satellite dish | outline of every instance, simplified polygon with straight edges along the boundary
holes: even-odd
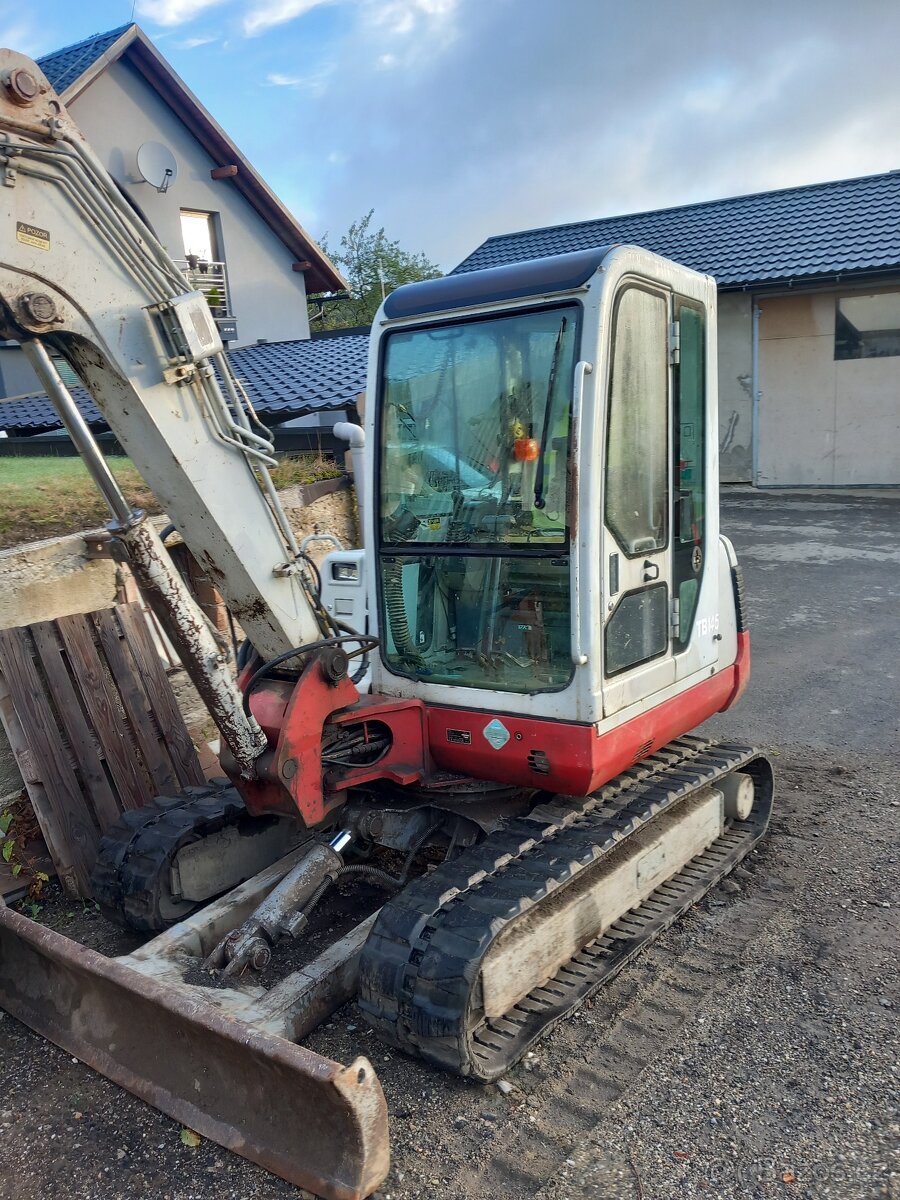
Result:
[[[149,141],[142,143],[137,152],[137,166],[142,178],[159,192],[164,193],[177,177],[177,163],[174,155],[169,148],[158,142]]]

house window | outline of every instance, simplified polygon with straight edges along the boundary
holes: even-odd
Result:
[[[875,294],[860,294],[838,298],[836,309],[835,359],[840,360],[895,356],[900,355],[900,290]]]
[[[189,210],[181,210],[181,223],[185,258],[176,262],[183,272],[191,288],[202,292],[205,296],[224,342],[237,339],[237,328],[232,309],[226,267],[223,259],[221,242],[217,235],[218,214]]]
[[[218,260],[217,245],[214,214],[187,210],[181,210],[181,224],[185,255],[187,259],[194,258],[206,263]]]

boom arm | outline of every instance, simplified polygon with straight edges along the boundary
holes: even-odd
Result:
[[[64,356],[78,373],[119,441],[220,590],[260,653],[268,658],[323,636],[297,572],[297,545],[277,501],[266,468],[273,464],[272,447],[231,371],[203,294],[191,290],[163,247],[118,190],[35,64],[5,49],[0,52],[0,73],[7,82],[0,98],[0,190],[5,248],[0,265],[0,334],[22,342],[36,337]],[[36,96],[25,103],[16,85],[25,75],[37,82]]]
[[[122,445],[228,603],[258,651],[266,660],[326,636],[304,582],[296,543],[266,469],[274,463],[272,444],[229,365],[204,295],[193,292],[160,243],[117,188],[35,63],[9,50],[0,50],[0,212],[6,232],[0,267],[0,335],[23,343],[58,409],[67,395],[41,345],[62,355],[76,371]],[[196,680],[216,669],[206,642],[186,665]]]

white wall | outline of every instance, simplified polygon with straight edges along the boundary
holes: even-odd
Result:
[[[233,312],[238,324],[237,346],[251,344],[262,337],[272,341],[309,338],[304,275],[290,270],[294,257],[229,180],[212,181],[209,170],[219,165],[208,156],[181,121],[132,67],[122,60],[112,65],[69,105],[72,114],[110,174],[119,181],[138,204],[173,258],[184,258],[179,210],[190,209],[219,213],[222,251],[228,274]],[[176,181],[164,195],[142,181],[136,165],[136,151],[144,141],[159,141],[173,151],[179,167]]]
[[[834,359],[836,298],[848,290],[760,298],[760,441],[758,459],[759,483],[764,486],[900,485],[900,356],[840,361]]]

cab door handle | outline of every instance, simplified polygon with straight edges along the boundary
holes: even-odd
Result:
[[[654,581],[659,578],[659,564],[650,560],[645,560],[642,567],[643,573],[643,582],[646,583]]]

